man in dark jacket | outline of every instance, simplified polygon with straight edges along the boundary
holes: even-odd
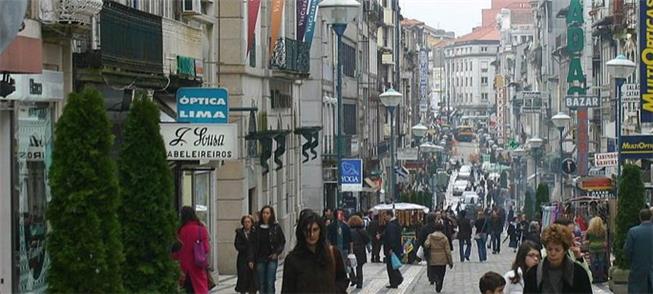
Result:
[[[418,246],[423,246],[427,238],[431,233],[435,232],[435,215],[433,214],[430,214],[426,215],[426,225],[421,228],[418,235]]]
[[[653,243],[653,224],[651,221],[651,210],[647,209],[642,209],[639,214],[641,224],[629,229],[624,247],[624,253],[631,263],[628,284],[628,293],[653,293],[653,251],[651,247]]]
[[[461,262],[464,262],[465,258],[468,262],[471,252],[471,248],[472,246],[471,241],[472,229],[470,220],[466,216],[466,211],[460,211],[458,219],[458,226],[459,230],[457,236],[459,245],[460,259]]]
[[[371,263],[380,263],[381,236],[381,232],[379,222],[379,215],[373,215],[372,219],[368,225],[367,230],[368,234],[371,239],[372,247],[372,252]]]
[[[491,220],[490,218],[491,224],[491,242],[493,251],[491,252],[494,254],[499,254],[500,252],[501,238],[501,234],[503,230],[503,226],[504,222],[500,215],[499,211],[495,209],[492,213]]]
[[[335,212],[335,218],[331,224],[327,228],[327,237],[331,245],[337,248],[340,252],[344,263],[346,264],[348,254],[352,251],[353,245],[351,237],[351,232],[349,227],[344,221],[345,218],[343,209],[337,209]]]
[[[398,268],[393,270],[391,254],[394,253],[400,260],[402,255],[401,232],[401,226],[392,211],[387,211],[385,215],[387,224],[385,228],[383,239],[384,251],[386,258],[386,262],[390,285],[386,286],[386,288],[397,288],[403,281],[402,275]]]

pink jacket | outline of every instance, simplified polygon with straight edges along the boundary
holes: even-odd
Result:
[[[208,293],[208,284],[207,269],[195,265],[193,249],[193,244],[199,239],[204,246],[206,252],[210,252],[208,229],[202,224],[195,221],[191,221],[182,226],[178,231],[178,239],[181,243],[181,249],[175,254],[175,258],[180,262],[181,269],[186,275],[186,279],[190,279],[195,293],[203,294]]]

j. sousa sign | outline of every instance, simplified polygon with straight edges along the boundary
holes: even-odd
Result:
[[[161,125],[161,134],[163,138],[166,150],[168,160],[238,160],[237,127],[235,124],[193,124],[167,123]]]

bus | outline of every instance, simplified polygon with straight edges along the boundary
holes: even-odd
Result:
[[[462,142],[471,142],[474,140],[475,136],[473,129],[471,126],[461,126],[457,128],[456,127],[455,137],[457,141]]]

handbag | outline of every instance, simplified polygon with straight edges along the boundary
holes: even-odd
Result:
[[[392,252],[390,257],[391,259],[391,265],[393,269],[394,270],[398,270],[402,265],[401,261],[400,260],[394,252]]]
[[[202,268],[207,268],[208,266],[208,252],[206,251],[202,242],[201,231],[199,227],[198,229],[198,239],[194,242],[193,247],[193,253],[195,265]]]
[[[419,257],[422,260],[426,259],[425,258],[424,254],[424,250],[423,246],[420,246],[416,254],[418,258]]]
[[[474,235],[474,239],[476,240],[480,240],[485,236],[485,232],[483,230],[482,232],[478,232]],[[487,224],[487,219],[484,219],[484,222],[482,228],[485,228],[486,222]]]
[[[353,254],[348,254],[347,259],[348,257],[349,262],[349,266],[353,268],[356,268],[357,266],[357,259],[355,255]]]

